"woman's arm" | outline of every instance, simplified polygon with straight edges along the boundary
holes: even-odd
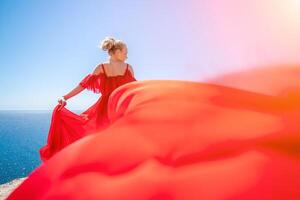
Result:
[[[61,96],[66,100],[69,99],[74,96],[81,92],[82,91],[86,89],[80,85],[77,85],[75,88],[65,95]],[[103,73],[103,71],[100,64],[98,64],[94,69],[92,74],[97,75],[100,73]]]
[[[65,95],[63,95],[63,96],[65,100],[69,99],[74,96],[76,95],[85,89],[86,88],[84,88],[80,85],[76,86],[75,88]]]

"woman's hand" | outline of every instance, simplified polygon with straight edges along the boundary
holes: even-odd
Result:
[[[59,102],[60,106],[58,109],[59,112],[67,103],[64,97],[63,96],[58,99],[58,104]]]

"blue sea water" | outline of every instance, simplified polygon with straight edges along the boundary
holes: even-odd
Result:
[[[7,111],[3,109],[0,113],[0,184],[8,182],[16,178],[27,176],[38,166],[42,163],[39,156],[39,149],[46,144],[51,118],[52,111],[48,110],[31,111],[27,110],[23,111],[13,110]]]

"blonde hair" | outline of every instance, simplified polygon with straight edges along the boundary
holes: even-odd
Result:
[[[115,39],[114,37],[108,36],[106,37],[102,40],[102,41],[100,45],[100,48],[105,51],[108,51],[109,55],[110,54],[114,53],[117,49],[122,50],[123,47],[127,45],[121,40]]]

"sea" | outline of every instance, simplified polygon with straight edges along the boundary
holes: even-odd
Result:
[[[52,110],[0,110],[0,184],[6,183],[18,178],[27,176],[42,163],[39,156],[39,149],[46,144],[51,120]],[[82,111],[78,110],[74,113],[79,113]]]

